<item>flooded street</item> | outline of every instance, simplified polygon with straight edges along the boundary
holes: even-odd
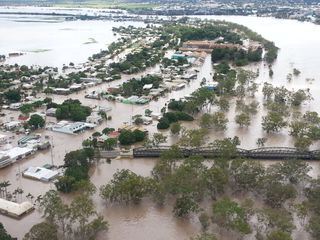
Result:
[[[13,16],[1,16],[0,18],[0,54],[19,51],[30,50],[27,54],[14,58],[10,58],[8,62],[31,65],[36,64],[62,67],[63,63],[73,62],[78,63],[85,62],[90,55],[106,48],[108,44],[116,39],[112,32],[112,27],[132,25],[141,27],[144,23],[95,21],[75,21],[65,22],[58,19],[53,22],[16,22]],[[319,69],[320,63],[320,26],[294,21],[268,18],[220,16],[212,18],[230,21],[242,24],[261,34],[265,38],[274,42],[280,49],[278,58],[273,67],[274,77],[269,79],[268,66],[262,63],[249,67],[255,71],[259,68],[260,76],[256,79],[257,83],[269,82],[278,86],[284,85],[289,89],[310,88],[314,99],[311,103],[302,106],[303,110],[311,110],[320,111],[320,73]],[[173,216],[171,207],[157,208],[152,202],[144,201],[138,206],[130,206],[117,205],[109,206],[96,194],[93,198],[98,211],[110,223],[110,228],[107,234],[98,238],[102,240],[106,239],[115,240],[129,239],[136,240],[145,239],[166,240],[188,239],[200,230],[200,223],[194,218],[186,220],[178,220]],[[111,115],[113,120],[105,122],[94,130],[84,132],[78,135],[70,135],[43,130],[38,132],[52,137],[54,146],[52,151],[54,164],[61,165],[65,154],[70,151],[79,149],[83,140],[87,139],[94,131],[101,131],[106,127],[119,127],[125,122],[131,122],[131,117],[137,114],[144,114],[145,109],[149,109],[155,112],[160,112],[161,108],[171,99],[178,99],[190,94],[198,88],[203,77],[211,81],[213,71],[210,56],[207,56],[203,65],[199,70],[198,79],[192,81],[183,89],[179,91],[172,91],[157,101],[153,101],[146,105],[131,105],[103,100],[95,100],[84,98],[87,92],[95,90],[105,90],[109,87],[117,86],[130,78],[157,71],[159,66],[149,69],[139,75],[123,76],[121,80],[102,84],[68,96],[50,95],[56,103],[60,103],[69,98],[78,99],[85,105],[93,107],[97,105],[112,107]],[[4,169],[0,169],[0,181],[9,180],[12,184],[9,189],[20,187],[24,190],[24,196],[30,192],[34,196],[43,195],[47,190],[54,188],[53,184],[39,182],[21,177],[19,173],[29,166],[41,166],[52,161],[49,149],[16,163]],[[248,128],[240,129],[234,121],[235,111],[235,104],[233,100],[227,116],[229,120],[228,129],[225,133],[210,131],[210,142],[217,138],[239,136],[242,148],[255,148],[257,138],[266,136],[261,127],[261,119],[266,114],[261,103],[258,114],[252,118],[252,123]],[[117,169],[129,169],[138,174],[148,176],[156,161],[155,159],[130,159],[126,160],[114,160],[109,164],[103,160],[97,165],[92,174],[91,180],[98,188],[110,180]],[[0,215],[0,220],[11,235],[21,239],[31,226],[41,221],[41,214],[36,210],[19,221]],[[292,146],[293,143],[286,130],[278,134],[268,135],[268,141],[266,146]],[[301,70],[301,75],[288,82],[286,77],[294,68]],[[319,162],[309,162],[312,167],[311,176],[316,177],[320,171]],[[168,130],[163,133],[168,136],[168,145],[177,141],[176,137],[172,137]],[[157,131],[156,125],[155,121],[146,128],[151,134]],[[256,100],[263,103],[261,91],[256,94]],[[84,44],[90,38],[96,39],[98,43],[90,44]],[[195,128],[196,122],[182,125],[188,128]],[[17,112],[6,111],[10,116],[17,117]],[[49,49],[51,51],[35,52],[35,49]],[[320,144],[313,144],[312,149],[318,149]],[[306,81],[306,78],[314,78],[314,81]],[[265,161],[266,165],[273,161]]]

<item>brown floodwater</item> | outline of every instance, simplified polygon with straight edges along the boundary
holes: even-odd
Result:
[[[320,27],[309,23],[268,18],[244,17],[218,17],[243,24],[260,33],[265,37],[275,42],[281,49],[278,59],[273,68],[275,73],[271,80],[268,75],[268,67],[262,63],[250,66],[254,70],[259,69],[260,75],[256,81],[261,84],[266,81],[278,85],[286,85],[289,89],[296,88],[311,88],[314,100],[301,107],[301,111],[312,110],[319,111],[320,89],[318,67],[320,63],[318,57],[320,53]],[[136,240],[141,239],[166,239],[171,240],[186,239],[198,233],[201,226],[194,215],[189,219],[175,219],[172,214],[172,204],[168,203],[163,208],[159,208],[146,199],[139,206],[107,205],[96,193],[94,200],[98,212],[103,215],[110,225],[109,233],[100,235],[99,239],[121,240],[126,239]],[[60,103],[69,98],[78,99],[86,105],[91,106],[99,105],[112,107],[111,115],[113,120],[105,122],[94,130],[77,135],[68,135],[44,130],[38,131],[44,135],[52,136],[53,142],[53,160],[56,165],[62,164],[65,153],[80,148],[82,141],[90,136],[96,131],[100,131],[107,126],[117,128],[125,122],[130,122],[133,115],[143,114],[146,108],[158,112],[172,98],[177,99],[188,95],[198,88],[203,77],[210,79],[212,72],[210,57],[207,57],[199,73],[198,79],[193,81],[182,90],[171,92],[157,101],[153,101],[146,105],[140,106],[128,105],[116,102],[110,102],[106,100],[95,100],[83,98],[86,92],[97,90],[105,90],[109,87],[115,86],[133,77],[124,75],[121,80],[96,86],[81,92],[65,96],[52,95],[53,100]],[[239,136],[242,148],[254,148],[258,137],[268,137],[267,146],[292,146],[293,142],[286,129],[277,134],[265,135],[261,128],[261,119],[267,113],[261,104],[258,114],[253,117],[250,127],[241,129],[234,123],[235,109],[235,103],[232,99],[230,111],[226,114],[229,120],[227,131],[223,132],[210,131],[208,142],[218,138]],[[4,169],[0,169],[0,181],[7,180],[11,181],[10,192],[20,186],[24,191],[24,196],[30,193],[35,196],[42,195],[48,190],[55,187],[53,185],[35,181],[21,177],[20,172],[30,166],[40,166],[47,163],[51,163],[51,156],[50,151],[44,151],[14,164]],[[144,176],[148,176],[156,161],[155,159],[129,159],[125,160],[114,160],[109,164],[103,161],[96,166],[90,179],[98,188],[109,181],[118,169],[129,169]],[[31,226],[41,221],[41,213],[36,210],[19,221],[0,215],[0,220],[5,226],[9,233],[21,239]],[[294,78],[291,82],[287,82],[286,75],[296,67],[302,71],[301,76]],[[317,177],[320,171],[318,162],[310,162],[312,169],[310,173],[311,177]],[[178,137],[171,136],[168,131],[162,132],[168,136],[168,144],[176,142]],[[6,110],[7,116],[2,120],[9,120],[11,115],[15,119],[19,113]],[[157,131],[155,121],[146,127],[151,134]],[[198,126],[196,122],[182,124],[187,128],[194,128]],[[294,235],[294,239],[300,239],[305,233],[298,230]],[[261,92],[257,92],[255,99],[261,103],[263,101]],[[149,69],[144,74],[159,70],[159,65]],[[232,235],[223,232],[224,239],[234,239]],[[267,165],[272,164],[274,161],[262,161]],[[319,143],[315,143],[312,148],[319,148]],[[315,81],[306,81],[306,78],[315,78]],[[212,112],[217,109],[213,106],[210,111]],[[19,136],[16,136],[14,142],[18,140]],[[140,77],[141,73],[133,76]],[[47,121],[55,121],[51,118]],[[246,239],[254,239],[250,236]]]

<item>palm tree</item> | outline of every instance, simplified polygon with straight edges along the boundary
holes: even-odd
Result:
[[[3,186],[5,193],[5,198],[7,198],[7,187],[9,187],[11,185],[10,181],[4,181],[3,184],[2,188]]]
[[[37,202],[40,206],[40,204],[43,198],[42,195],[38,195],[35,201],[35,205]]]
[[[0,197],[3,198],[4,196],[4,182],[0,182]]]
[[[21,196],[20,197],[20,201],[22,201],[22,195],[24,191],[20,188],[18,186],[18,188],[14,190],[14,194],[17,195]]]

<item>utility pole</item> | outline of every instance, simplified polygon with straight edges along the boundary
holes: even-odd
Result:
[[[53,147],[54,149],[53,140],[53,136],[51,136],[51,146],[50,150],[51,156],[51,165],[54,166],[53,155]]]

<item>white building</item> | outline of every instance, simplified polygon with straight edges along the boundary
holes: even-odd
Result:
[[[19,218],[35,209],[34,206],[29,202],[24,202],[19,204],[14,202],[8,201],[4,199],[0,198],[0,213],[1,213],[8,216],[16,218]]]
[[[32,148],[24,147],[14,147],[7,150],[1,151],[0,150],[0,154],[6,155],[10,158],[12,162],[26,158],[26,157],[31,155],[35,153],[35,152]]]
[[[24,170],[22,174],[24,177],[33,179],[41,181],[48,182],[56,178],[59,174],[59,173],[60,172],[51,170],[41,167],[31,167],[33,166],[29,167],[25,170]]]
[[[6,130],[12,130],[21,126],[21,122],[19,121],[13,121],[5,123],[4,122],[4,126]]]
[[[81,132],[87,129],[93,129],[96,125],[94,124],[82,122],[75,122],[61,121],[52,127],[52,131],[64,133],[70,134],[74,134],[80,132]]]

